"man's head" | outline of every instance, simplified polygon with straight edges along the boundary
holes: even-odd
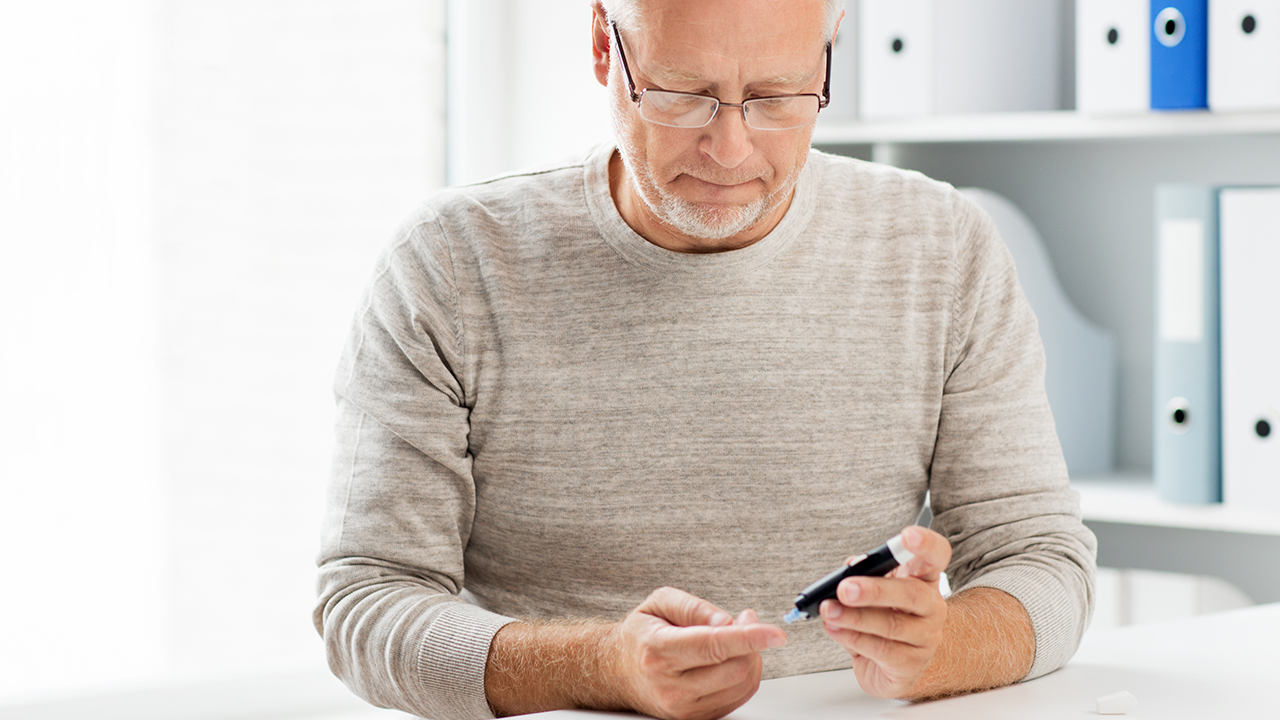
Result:
[[[821,93],[826,76],[825,49],[842,17],[842,0],[597,0],[592,34],[597,80],[609,87],[612,116],[622,162],[613,183],[614,200],[625,219],[646,238],[667,248],[702,253],[746,246],[763,237],[784,216],[808,151],[813,125],[779,130],[748,127],[741,108],[722,106],[708,125],[700,128],[670,127],[642,119],[621,68],[623,56],[637,91],[659,89],[713,96],[728,104],[762,97]],[[618,52],[608,21],[617,24]]]
[[[646,0],[600,0],[600,3],[608,14],[609,18],[616,22],[624,32],[635,32],[638,28],[639,18]],[[833,36],[843,13],[845,0],[822,0],[824,16],[823,36],[829,38]],[[779,8],[783,7],[786,3],[778,3]]]

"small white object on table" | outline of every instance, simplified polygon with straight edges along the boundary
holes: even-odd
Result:
[[[1107,715],[1126,714],[1137,710],[1137,699],[1131,694],[1126,691],[1120,691],[1097,698],[1097,711],[1099,715]]]

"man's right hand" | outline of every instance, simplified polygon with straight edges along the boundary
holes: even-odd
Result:
[[[619,624],[546,624],[510,623],[498,631],[491,645],[485,677],[485,690],[491,709],[500,716],[575,707],[633,710],[669,720],[707,720],[724,716],[746,702],[758,689],[762,669],[761,650],[786,643],[786,634],[781,628],[759,622],[755,612],[745,609],[736,619],[710,602],[673,588],[657,589]]]
[[[786,634],[781,628],[759,622],[753,610],[745,610],[735,619],[712,603],[674,588],[659,588],[614,629],[616,655],[628,705],[639,712],[673,720],[703,720],[722,717],[746,702],[758,690],[762,669],[761,650],[786,644]]]

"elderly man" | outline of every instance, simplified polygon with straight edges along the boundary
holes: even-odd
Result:
[[[1069,659],[1089,618],[1094,568],[1094,538],[1080,522],[1043,389],[1044,360],[1034,319],[991,221],[952,188],[912,173],[810,151],[811,128],[827,98],[830,46],[842,14],[839,0],[596,0],[592,31],[595,75],[609,90],[617,142],[575,162],[441,192],[407,223],[379,262],[337,373],[337,448],[322,549],[317,620],[333,671],[369,702],[436,718],[475,718],[570,707],[631,709],[667,718],[713,718],[742,705],[764,678],[852,666],[864,690],[881,697],[925,698],[992,687],[1047,673]],[[900,532],[916,558],[887,577],[846,579],[817,619],[778,627],[796,592],[849,556]],[[930,491],[934,528],[911,527]],[[945,569],[956,592],[944,600],[938,580]]]

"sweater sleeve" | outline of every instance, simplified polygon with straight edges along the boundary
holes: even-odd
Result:
[[[482,682],[493,635],[509,620],[464,601],[464,551],[471,531],[476,493],[468,451],[469,409],[459,369],[466,358],[456,308],[456,293],[446,243],[429,218],[410,224],[383,257],[352,328],[334,383],[338,404],[335,449],[319,554],[319,599],[312,619],[323,638],[330,668],[352,691],[373,704],[440,720],[493,717]]]
[[[1075,651],[1092,613],[1097,541],[1081,520],[1078,494],[1071,488],[1044,388],[1045,357],[1035,318],[1018,282],[1012,258],[987,215],[957,193],[957,256],[953,322],[946,352],[950,374],[945,383],[930,482],[933,527],[951,541],[954,557],[947,573],[956,591],[979,586],[1003,590],[1020,601],[1030,616],[1036,639],[1035,659],[1026,680],[1062,667]]]

